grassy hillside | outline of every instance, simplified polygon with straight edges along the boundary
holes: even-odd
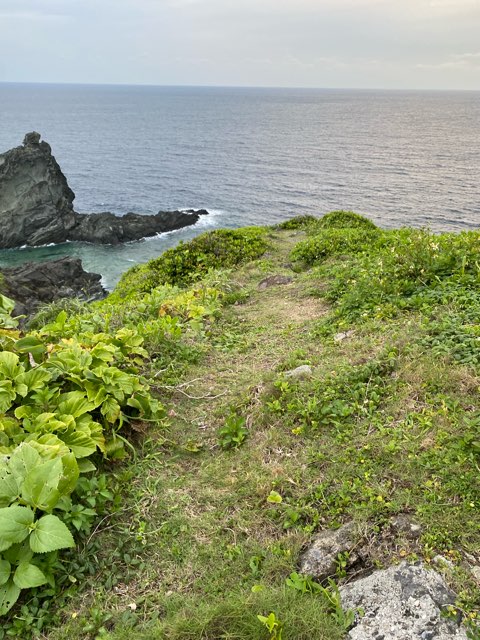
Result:
[[[31,323],[27,335],[10,326],[8,302],[3,299],[0,363],[7,381],[0,391],[1,453],[7,455],[0,470],[0,531],[11,544],[0,556],[0,579],[10,586],[0,606],[18,589],[19,600],[5,616],[0,638],[175,640],[332,640],[344,637],[350,616],[340,608],[335,584],[351,578],[346,557],[339,557],[334,582],[321,587],[296,575],[299,555],[315,532],[354,520],[363,539],[364,558],[353,571],[356,575],[408,558],[431,562],[439,554],[451,562],[443,570],[458,595],[458,609],[473,628],[480,603],[480,590],[467,565],[479,560],[480,452],[480,287],[479,232],[434,235],[425,230],[382,231],[356,213],[336,212],[319,219],[302,216],[274,228],[212,232],[129,271],[109,298],[89,306],[73,301],[47,307]],[[391,517],[406,513],[423,528],[416,540],[391,529]],[[24,534],[5,527],[20,508],[33,512]],[[56,517],[67,530],[55,549],[48,530]],[[30,475],[28,456],[36,456],[46,475]],[[301,365],[310,365],[311,374],[296,378],[285,374]],[[20,473],[11,458],[24,460]],[[15,475],[16,490],[7,489]]]

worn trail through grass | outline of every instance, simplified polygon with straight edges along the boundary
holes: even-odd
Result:
[[[96,584],[74,603],[74,609],[66,614],[64,625],[48,637],[55,638],[90,638],[92,611],[98,614],[97,628],[108,629],[115,620],[114,638],[123,638],[124,629],[143,620],[155,625],[150,632],[126,631],[125,637],[152,638],[264,638],[268,635],[256,615],[268,615],[279,603],[285,611],[282,618],[294,620],[298,638],[334,639],[339,634],[321,602],[312,601],[312,612],[283,586],[285,578],[294,568],[299,548],[306,542],[303,533],[285,531],[272,519],[273,507],[265,499],[280,480],[295,483],[289,469],[304,464],[296,459],[300,452],[288,442],[281,425],[265,423],[261,398],[279,371],[307,363],[315,364],[321,356],[321,343],[310,335],[310,324],[327,313],[326,303],[310,295],[308,279],[292,271],[289,256],[292,247],[305,235],[301,232],[272,233],[273,250],[261,260],[247,265],[233,274],[233,289],[242,292],[237,303],[225,308],[219,321],[213,327],[200,363],[190,366],[183,379],[159,388],[163,395],[170,393],[168,436],[163,451],[151,443],[142,459],[118,475],[125,492],[124,508],[109,525],[95,533],[103,545],[96,552],[104,562],[117,548],[109,565],[118,582],[109,589]],[[241,449],[219,450],[217,432],[232,415],[245,419],[247,438]],[[260,284],[269,276],[285,276],[290,282],[264,287]],[[317,632],[311,632],[312,617],[323,622]],[[298,619],[304,618],[305,636],[298,626]],[[155,626],[156,617],[165,621]]]
[[[405,558],[431,560],[439,551],[457,564],[448,579],[461,593],[462,606],[475,608],[479,591],[461,567],[462,557],[480,547],[480,531],[473,515],[480,498],[478,475],[464,444],[465,424],[476,413],[478,381],[475,371],[425,347],[432,306],[393,309],[390,301],[354,323],[335,316],[323,295],[349,258],[344,245],[328,264],[299,272],[291,265],[291,250],[306,237],[304,231],[269,231],[270,250],[260,259],[242,266],[228,276],[230,303],[203,335],[199,358],[185,367],[182,377],[158,376],[158,389],[167,401],[169,429],[151,433],[134,463],[118,467],[116,478],[123,495],[122,509],[94,533],[89,551],[107,574],[76,595],[64,613],[62,625],[48,635],[49,640],[90,640],[96,638],[143,640],[276,640],[257,617],[273,613],[283,625],[283,640],[336,640],[346,635],[330,604],[314,593],[299,594],[286,586],[285,579],[297,569],[300,553],[316,531],[354,520],[363,538],[364,562],[348,574],[340,564],[335,578],[340,581]],[[414,541],[392,532],[389,522],[395,514],[406,514],[421,524],[423,535]],[[311,377],[292,381],[283,374],[301,365],[311,366]],[[266,281],[278,275],[284,284]],[[447,313],[439,304],[434,313]]]

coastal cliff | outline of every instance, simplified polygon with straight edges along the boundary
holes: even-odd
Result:
[[[480,314],[478,251],[480,232],[434,234],[420,229],[383,230],[353,212],[336,211],[319,218],[304,215],[273,227],[214,230],[127,271],[111,295],[91,305],[67,300],[43,308],[22,331],[11,314],[14,302],[0,295],[0,533],[2,537],[0,603],[2,630],[10,637],[25,639],[82,640],[99,636],[108,640],[215,640],[226,637],[241,640],[474,640],[480,635],[479,424],[480,350],[478,318]]]
[[[82,214],[75,213],[73,206],[75,195],[55,158],[48,143],[40,140],[41,136],[36,131],[26,134],[22,145],[0,155],[0,248],[13,248],[26,245],[33,246],[70,241],[78,241],[103,244],[115,244],[135,240],[178,229],[195,224],[201,215],[209,214],[206,210],[172,211],[161,211],[155,215],[145,215],[129,213],[122,217],[109,212]]]

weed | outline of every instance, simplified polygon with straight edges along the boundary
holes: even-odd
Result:
[[[323,229],[307,240],[299,243],[292,252],[292,259],[298,262],[302,262],[307,265],[311,265],[327,259],[328,257],[342,255],[350,255],[360,253],[366,253],[372,250],[381,238],[377,230],[365,229],[363,227],[355,228],[334,228]]]
[[[338,586],[332,579],[329,579],[327,588],[314,581],[310,576],[302,576],[294,571],[286,581],[286,585],[291,588],[302,594],[316,594],[323,597],[328,607],[329,612],[332,618],[344,631],[348,631],[354,623],[356,612],[353,610],[344,610],[341,603],[341,598]]]
[[[282,633],[283,624],[276,616],[274,612],[270,612],[267,617],[262,615],[257,615],[258,620],[266,627],[270,635],[268,640],[282,640]]]
[[[228,449],[237,448],[243,444],[248,435],[248,430],[246,427],[246,420],[245,418],[234,413],[232,413],[226,418],[224,426],[219,429],[218,436],[220,446],[224,449]]]

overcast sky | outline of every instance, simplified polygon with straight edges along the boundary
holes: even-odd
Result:
[[[399,88],[480,89],[480,0],[0,0],[0,81],[158,84],[163,85],[204,85]]]

